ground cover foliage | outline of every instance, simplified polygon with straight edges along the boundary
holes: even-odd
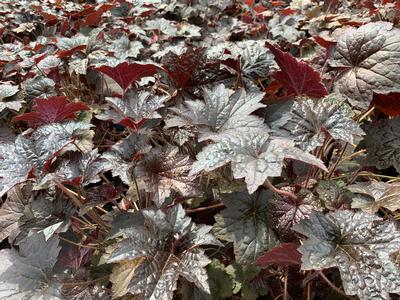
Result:
[[[400,2],[393,0],[362,1],[318,0],[271,1],[159,0],[66,1],[60,0],[4,1],[0,2],[0,173],[0,299],[68,299],[83,300],[106,299],[246,299],[397,299],[400,292],[400,232],[398,226],[400,200]]]

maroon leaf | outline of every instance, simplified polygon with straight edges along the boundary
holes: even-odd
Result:
[[[136,132],[145,124],[146,120],[147,119],[143,119],[137,122],[134,121],[130,118],[123,118],[118,124],[132,129]]]
[[[82,266],[83,266],[89,262],[90,262],[91,257],[94,250],[91,248],[85,247],[71,246],[68,250],[65,256],[61,256],[60,260],[62,265],[66,267],[77,269]]]
[[[193,74],[204,62],[202,61],[204,57],[204,49],[195,49],[189,48],[186,52],[178,56],[172,52],[170,52],[164,57],[163,61],[164,63],[163,68],[167,73],[169,77],[173,80],[178,88],[184,88],[188,86],[191,78]]]
[[[104,184],[102,185],[93,187],[86,190],[86,201],[80,209],[80,213],[83,214],[87,213],[91,209],[96,206],[100,205],[100,206],[105,204],[109,202],[113,202],[119,195],[121,191],[113,186],[112,184]]]
[[[384,94],[376,94],[374,93],[373,97],[372,104],[377,108],[383,113],[389,116],[399,116],[400,114],[400,93],[390,93],[386,95]]]
[[[277,72],[272,76],[281,83],[287,90],[287,95],[302,95],[319,98],[328,94],[327,89],[321,81],[320,74],[305,62],[299,61],[289,53],[286,53],[266,41],[265,45],[274,55],[277,63],[282,70]]]
[[[82,102],[68,103],[66,96],[54,96],[47,99],[36,99],[36,104],[37,105],[33,106],[34,112],[25,113],[21,115],[17,116],[12,119],[12,122],[21,121],[26,121],[30,127],[37,127],[41,125],[60,122],[64,120],[71,119],[75,119],[75,113],[79,111],[86,110],[91,110],[88,106]]]
[[[89,263],[92,257],[94,250],[93,248],[85,247],[87,245],[94,242],[99,239],[99,234],[98,230],[93,230],[90,234],[82,243],[83,247],[77,246],[71,246],[66,253],[66,254],[60,257],[60,261],[63,266],[72,268],[77,269],[84,266]]]
[[[206,49],[200,48],[195,49],[190,47],[183,53],[179,55],[169,51],[162,59],[163,69],[166,73],[170,82],[167,82],[168,85],[172,85],[178,89],[184,89],[201,86],[207,84],[213,83],[218,79],[222,78],[227,75],[221,70],[218,62],[207,62]]]
[[[58,51],[56,55],[60,58],[63,58],[72,56],[75,52],[85,50],[87,46],[85,45],[79,45],[77,46],[67,50],[62,50]]]
[[[298,245],[291,243],[284,243],[266,252],[261,256],[257,260],[257,265],[263,267],[264,267],[270,264],[274,264],[282,266],[291,265],[301,265],[301,254],[297,251]]]
[[[125,62],[115,66],[117,67],[102,66],[95,69],[105,74],[111,78],[125,91],[134,81],[137,81],[144,77],[154,75],[157,71],[157,67],[152,64],[142,64],[134,63],[130,64]]]

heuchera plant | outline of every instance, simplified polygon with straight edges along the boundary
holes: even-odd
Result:
[[[22,0],[3,0],[0,6],[0,300],[118,300],[283,299],[340,299],[383,300],[398,299],[400,291],[400,5],[398,0],[355,1],[349,0],[223,0],[88,0],[84,1]]]

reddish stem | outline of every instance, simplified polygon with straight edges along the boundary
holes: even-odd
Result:
[[[225,207],[226,206],[222,203],[219,203],[217,204],[205,207],[201,207],[192,209],[186,209],[186,213],[195,213],[213,209],[217,209],[221,208],[221,209]]]
[[[294,194],[288,191],[286,191],[279,189],[272,185],[272,184],[267,178],[264,183],[265,186],[273,192],[277,194],[282,196],[287,197],[296,201],[298,200],[298,197]]]

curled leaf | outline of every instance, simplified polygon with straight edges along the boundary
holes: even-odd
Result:
[[[148,64],[130,63],[124,62],[114,67],[103,65],[95,69],[105,74],[111,78],[125,91],[133,82],[138,81],[143,77],[150,76],[154,75],[157,71],[157,67],[152,64]]]

